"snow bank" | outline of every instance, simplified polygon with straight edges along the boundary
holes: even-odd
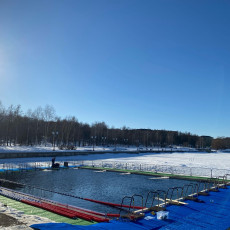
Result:
[[[124,146],[86,146],[84,147],[76,147],[76,151],[94,151],[92,150],[99,151],[117,151],[115,152],[124,151],[139,151],[139,150],[143,151],[147,150],[148,151],[184,151],[191,152],[197,151],[197,150],[193,148],[183,147],[177,147],[175,146],[171,148],[167,147],[168,148],[154,147],[148,147],[148,148],[140,146],[141,147],[131,146],[128,147]],[[53,151],[53,148],[51,144],[50,144],[46,146],[21,146],[17,145],[13,146],[0,146],[0,153],[11,152],[48,152]],[[56,145],[55,150],[56,152],[61,151],[59,152],[68,151],[74,151],[72,150],[60,150]]]

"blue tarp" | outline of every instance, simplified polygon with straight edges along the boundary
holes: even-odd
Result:
[[[116,220],[114,220],[109,223],[100,223],[92,225],[86,226],[82,226],[60,223],[37,224],[30,227],[41,230],[65,230],[109,230],[113,230],[117,229],[124,230],[152,230],[156,229],[169,230],[176,230],[187,229],[191,230],[206,229],[216,229],[221,230],[227,229],[230,225],[230,189],[220,189],[220,192],[210,192],[210,196],[201,196],[198,198],[204,201],[204,203],[199,203],[192,201],[185,201],[189,205],[181,206],[174,206],[172,205],[167,207],[167,211],[169,211],[169,219],[165,220],[157,220],[156,217],[152,219],[148,220],[143,218],[135,222],[127,222]],[[146,216],[153,216],[149,213],[147,213]]]

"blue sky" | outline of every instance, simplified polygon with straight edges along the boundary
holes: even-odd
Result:
[[[53,105],[57,114],[62,117],[74,115],[82,122],[92,123],[96,121],[104,121],[110,126],[120,127],[161,129],[185,131],[201,135],[222,136],[230,136],[230,35],[230,2],[221,0],[195,0],[191,1],[177,0],[35,0],[0,0],[0,99],[5,106],[21,104],[24,111],[48,104]]]

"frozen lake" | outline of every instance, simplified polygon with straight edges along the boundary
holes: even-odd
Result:
[[[108,162],[116,161],[128,163],[133,163],[147,164],[166,165],[170,166],[193,167],[210,168],[225,169],[229,169],[230,161],[230,153],[202,153],[197,152],[193,153],[141,153],[137,154],[131,153],[113,153],[95,154],[72,156],[56,157],[56,161],[93,161],[98,162],[104,161],[102,162],[110,161]],[[45,157],[41,158],[27,158],[5,159],[0,159],[0,164],[5,163],[13,163],[38,162],[51,162],[51,157]]]

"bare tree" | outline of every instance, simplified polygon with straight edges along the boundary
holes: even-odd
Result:
[[[50,105],[46,105],[43,111],[43,117],[45,122],[44,129],[44,142],[46,147],[47,143],[49,131],[50,122],[52,121],[55,116],[55,108],[54,110],[53,106]]]
[[[37,145],[39,141],[38,140],[38,135],[41,122],[43,117],[44,117],[43,112],[43,110],[41,106],[37,107],[32,113],[32,118],[36,121],[35,136],[35,144]]]

